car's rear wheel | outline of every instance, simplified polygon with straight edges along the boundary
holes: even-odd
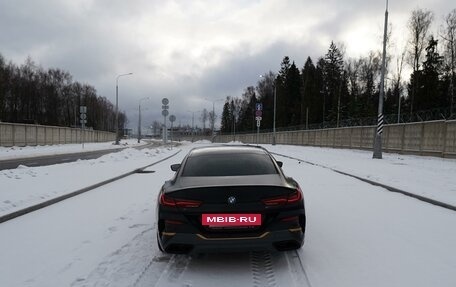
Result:
[[[159,249],[161,252],[165,252],[160,243],[159,234],[158,230],[156,234],[157,240],[157,245]]]

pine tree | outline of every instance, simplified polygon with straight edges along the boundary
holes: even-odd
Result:
[[[317,89],[316,93],[317,97],[315,99],[315,108],[312,110],[315,110],[315,122],[317,123],[321,123],[325,121],[325,113],[326,109],[325,104],[325,89],[324,72],[326,63],[324,59],[320,58],[317,63],[316,68],[316,89]]]
[[[263,76],[259,82],[256,89],[258,94],[258,101],[263,104],[263,108],[261,125],[262,129],[272,129],[273,127],[274,100],[274,88],[276,76],[271,70]]]
[[[332,41],[325,57],[325,64],[323,72],[324,88],[324,112],[326,119],[331,120],[335,120],[337,115],[337,103],[341,88],[342,77],[343,67],[343,57],[341,52]]]
[[[437,48],[438,40],[435,40],[432,35],[428,41],[428,45],[426,48],[426,59],[423,63],[422,79],[421,86],[418,88],[416,96],[416,106],[415,104],[417,110],[425,110],[430,109],[436,107],[442,107],[445,103],[443,102],[445,99],[441,97],[442,93],[440,87],[440,78],[442,71],[443,57],[439,55]]]
[[[294,126],[299,124],[301,111],[301,78],[299,70],[293,62],[288,71],[285,81],[285,92],[286,98],[280,103],[285,103],[283,113],[284,111],[283,118],[285,119],[284,126]]]
[[[300,117],[300,124],[303,125],[307,119],[306,115],[308,117],[310,122],[314,122],[315,120],[314,116],[316,111],[314,103],[316,102],[318,95],[318,90],[316,86],[316,68],[313,63],[311,58],[308,57],[303,67],[301,75],[302,79],[301,94]],[[309,115],[306,114],[309,110]]]
[[[239,122],[238,127],[239,131],[243,131],[247,132],[254,131],[256,126],[255,121],[255,105],[257,100],[254,87],[250,85],[245,91],[242,97],[242,103],[240,112],[239,117]]]
[[[224,133],[229,133],[231,129],[232,123],[232,117],[230,109],[230,99],[228,96],[223,107],[221,122],[221,132]]]
[[[289,98],[288,100],[289,95],[287,92],[286,81],[287,83],[287,78],[291,66],[289,57],[285,56],[282,61],[280,70],[277,77],[276,85],[276,99],[277,103],[276,110],[276,127],[282,127],[286,125],[287,121],[286,115],[287,113],[287,106],[290,102]]]

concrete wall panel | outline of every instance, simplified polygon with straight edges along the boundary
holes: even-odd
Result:
[[[455,154],[456,156],[456,121],[450,121],[446,122],[446,129],[445,148],[445,152]]]
[[[30,125],[6,123],[0,123],[0,146],[22,146],[49,145],[71,143],[80,143],[81,139],[81,133],[80,129],[76,129],[57,127],[34,125]],[[86,133],[86,142],[107,141],[115,141],[115,134],[107,132],[88,130]]]
[[[456,121],[435,121],[431,122],[425,122],[402,124],[385,125],[384,132],[382,137],[384,150],[402,153],[410,153],[420,155],[437,155],[447,157],[456,157]],[[356,127],[333,129],[280,132],[276,132],[276,144],[308,145],[326,147],[337,147],[352,148],[372,150],[373,146],[374,137],[376,130],[376,126],[369,126],[365,127]],[[237,139],[245,143],[256,143],[256,134],[245,134],[241,135],[237,135]],[[272,143],[272,133],[260,134],[260,143]],[[227,142],[233,140],[231,135],[216,136],[215,142]]]

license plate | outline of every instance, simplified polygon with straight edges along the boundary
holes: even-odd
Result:
[[[202,225],[205,226],[215,227],[232,226],[257,226],[261,225],[262,219],[261,214],[202,214]]]

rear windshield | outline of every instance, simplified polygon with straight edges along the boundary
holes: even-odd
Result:
[[[232,154],[227,153],[223,154],[216,154],[206,155],[190,156],[187,160],[181,176],[193,177],[202,176],[236,176],[251,175],[274,174],[278,173],[270,157],[265,154],[251,154],[247,153],[237,154]]]

